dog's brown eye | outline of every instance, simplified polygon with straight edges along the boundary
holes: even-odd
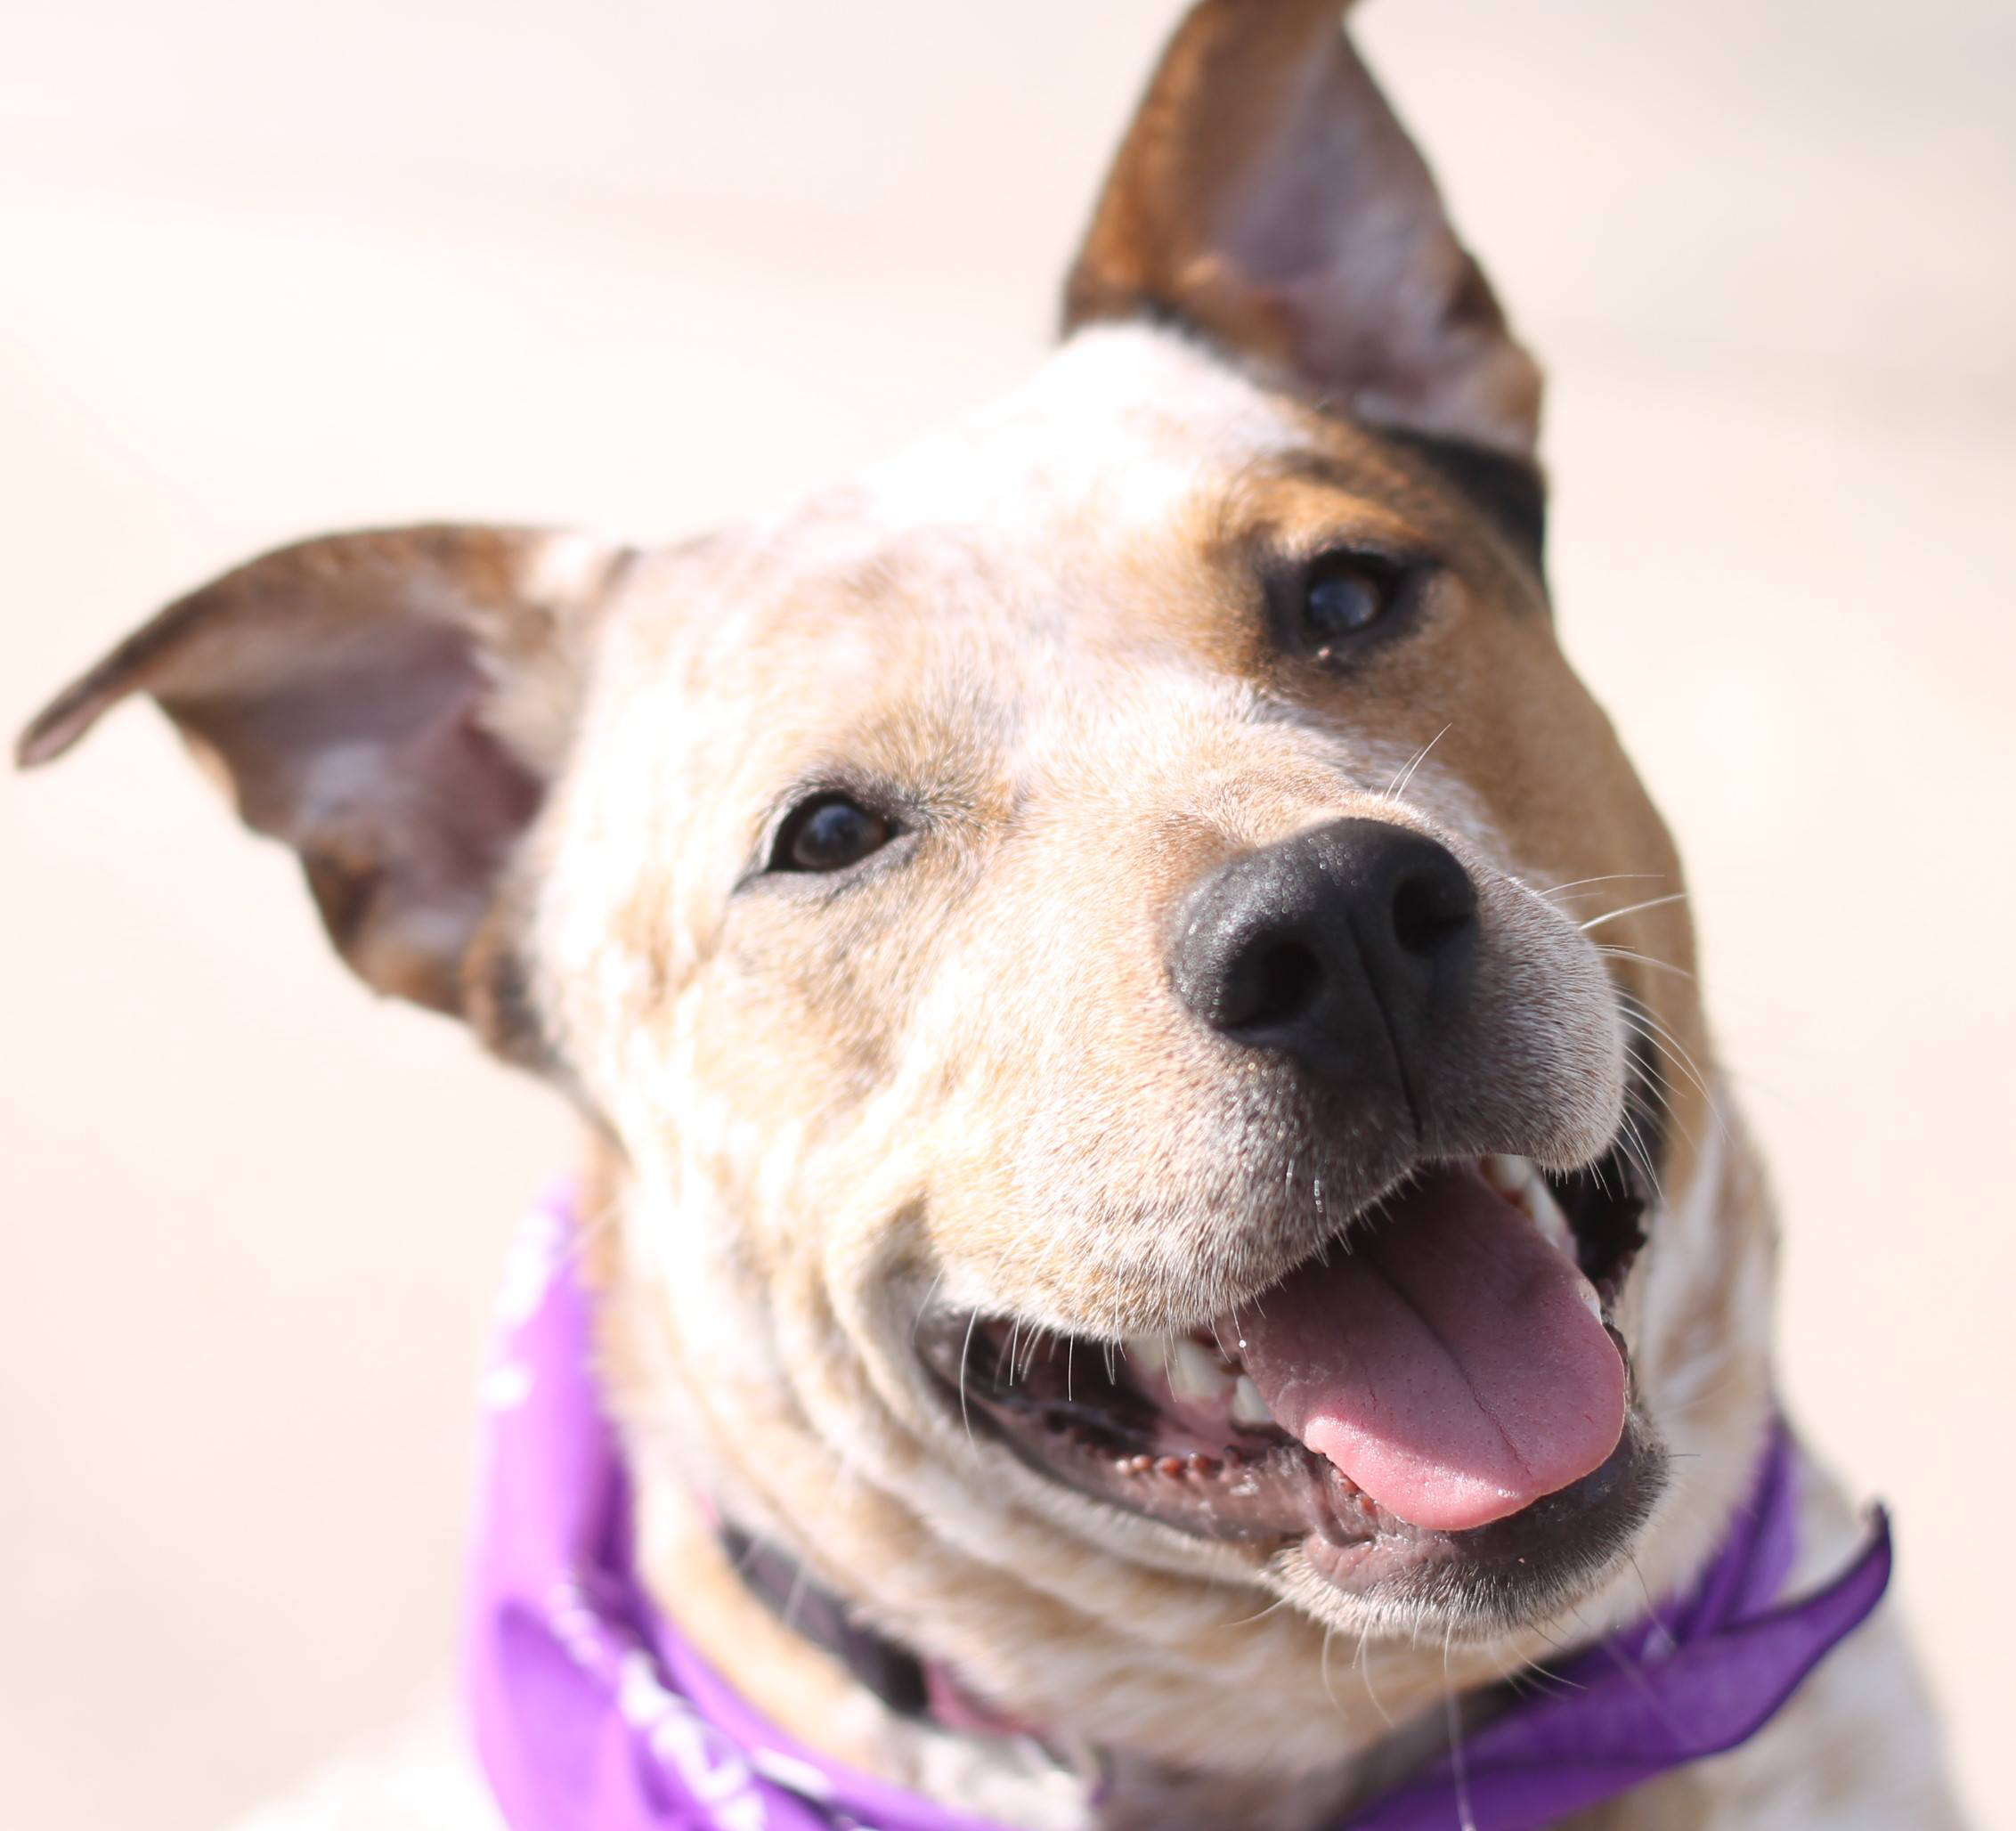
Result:
[[[895,834],[890,822],[841,793],[825,793],[811,799],[793,811],[778,834],[771,862],[773,871],[833,872],[847,868],[885,845]]]
[[[1403,579],[1400,572],[1387,561],[1370,556],[1346,552],[1325,556],[1313,563],[1305,575],[1301,594],[1299,637],[1305,647],[1318,652],[1348,642],[1377,623],[1392,608]]]

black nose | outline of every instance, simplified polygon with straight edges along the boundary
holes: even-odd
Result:
[[[1386,1080],[1393,1069],[1411,1097],[1417,1065],[1467,999],[1477,930],[1475,891],[1462,866],[1443,847],[1419,834],[1385,821],[1354,818],[1337,821],[1232,860],[1201,882],[1181,911],[1170,959],[1178,996],[1202,1021],[1236,1043],[1287,1054],[1327,1082]]]

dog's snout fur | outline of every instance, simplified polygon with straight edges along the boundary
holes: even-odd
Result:
[[[1172,977],[1185,1005],[1207,1025],[1239,1046],[1277,1052],[1328,1085],[1356,1091],[1398,1087],[1414,1111],[1424,1047],[1467,1001],[1476,952],[1477,899],[1468,875],[1448,850],[1432,839],[1386,821],[1346,818],[1236,859],[1214,873],[1185,903],[1172,959]]]

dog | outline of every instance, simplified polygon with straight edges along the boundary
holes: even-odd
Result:
[[[1329,1827],[1451,1768],[1446,1824],[1542,1823],[1484,1800],[1491,1739],[1575,1656],[1653,1617],[1629,1677],[1686,1664],[1663,1599],[1698,1592],[1770,1493],[1790,1495],[1798,1550],[1760,1611],[1874,1568],[1864,1521],[1778,1435],[1770,1379],[1771,1217],[1760,1169],[1708,1046],[1679,859],[1615,737],[1559,650],[1545,590],[1539,375],[1327,0],[1204,0],[1182,21],[1124,140],[1066,287],[1061,344],[1021,392],[944,437],[785,509],[664,550],[537,529],[439,526],[326,536],[260,557],[167,609],[54,701],[22,737],[24,764],[53,760],[127,694],[151,694],[255,828],[296,848],[333,944],[371,988],[463,1019],[492,1052],[549,1079],[584,1116],[589,1162],[566,1205],[566,1266],[590,1307],[594,1390],[618,1430],[639,1591],[721,1681],[795,1746],[964,1819],[1037,1827]],[[1864,1607],[1745,1736],[1607,1794],[1562,1795],[1551,1821],[1615,1827],[1951,1825],[1932,1721],[1892,1615]]]

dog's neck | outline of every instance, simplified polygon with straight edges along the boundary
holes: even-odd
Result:
[[[786,1554],[722,1525],[690,1492],[663,1486],[638,1492],[639,1553],[651,1592],[711,1663],[793,1739],[967,1814],[1042,1831],[1212,1831],[1234,1824],[1261,1831],[1300,1831],[1335,1822],[1353,1804],[1383,1790],[1438,1752],[1450,1730],[1439,1709],[1396,1728],[1382,1723],[1372,1745],[1334,1767],[1300,1777],[1179,1765],[1085,1740],[1064,1724],[1014,1723],[975,1696],[955,1672],[863,1626],[852,1611]]]
[[[787,1632],[836,1663],[914,1740],[949,1736],[967,1745],[956,1763],[976,1780],[991,1766],[1000,1774],[990,1787],[1018,1795],[1038,1794],[1042,1809],[1070,1809],[1074,1802],[1095,1796],[1101,1827],[1248,1825],[1296,1831],[1311,1822],[1334,1820],[1354,1793],[1377,1789],[1424,1758],[1448,1725],[1439,1718],[1408,1734],[1396,1730],[1349,1772],[1324,1773],[1285,1789],[1276,1782],[1174,1767],[1114,1750],[1092,1750],[1056,1727],[1008,1718],[967,1691],[956,1674],[868,1628],[788,1553],[724,1524],[714,1536],[740,1583]]]

